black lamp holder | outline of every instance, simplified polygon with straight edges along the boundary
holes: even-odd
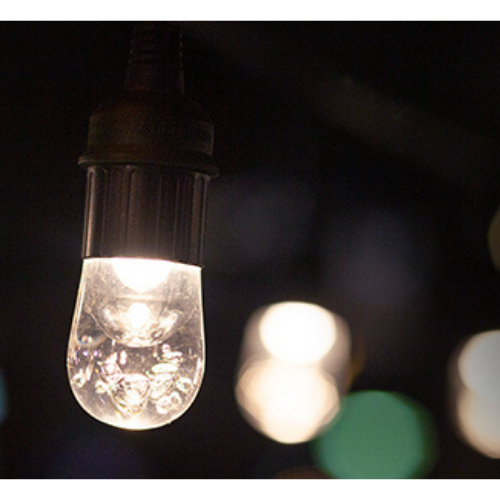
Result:
[[[213,158],[213,125],[200,107],[185,96],[182,56],[182,33],[177,25],[166,22],[141,22],[136,24],[126,80],[123,91],[97,108],[90,118],[87,147],[78,164],[87,169],[87,191],[83,251],[83,258],[100,257],[135,257],[165,259],[201,266],[209,180],[218,174]]]

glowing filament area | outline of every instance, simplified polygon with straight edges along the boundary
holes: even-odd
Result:
[[[127,314],[127,321],[130,329],[137,332],[145,328],[148,324],[150,320],[151,316],[149,308],[145,304],[141,303],[133,303],[128,309]]]
[[[113,260],[113,267],[117,276],[124,285],[138,293],[142,293],[157,287],[166,280],[169,274],[172,264],[167,261],[147,259],[129,258],[117,258]]]

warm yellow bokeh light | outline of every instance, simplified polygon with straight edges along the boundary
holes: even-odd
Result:
[[[500,458],[500,402],[497,401],[489,402],[471,391],[465,390],[459,396],[457,408],[457,418],[459,427],[465,440],[474,448],[488,457],[497,459]]]
[[[487,401],[491,402],[495,401],[500,402],[500,331],[491,331],[476,335],[467,342],[460,353],[458,360],[458,373],[461,381],[467,388]]]
[[[459,351],[453,361],[452,382],[454,390],[455,414],[456,422],[462,438],[472,447],[481,453],[491,458],[500,458],[500,331],[496,330],[482,333],[475,335],[468,340]]]
[[[290,363],[304,364],[315,363],[321,360],[332,348],[337,338],[337,326],[333,314],[317,305],[299,302],[285,302],[271,306],[265,311],[260,320],[259,329],[262,342],[269,353],[277,359]]]
[[[235,390],[238,404],[248,422],[261,433],[278,442],[289,444],[311,441],[334,418],[339,409],[340,401],[348,387],[347,370],[350,358],[350,335],[347,325],[343,319],[318,305],[304,302],[282,302],[261,307],[250,317],[245,329],[240,358],[238,376]]]
[[[236,390],[238,401],[256,423],[260,430],[269,437],[279,442],[290,444],[308,441],[316,435],[333,417],[339,409],[339,395],[333,379],[320,370],[309,366],[291,366],[278,360],[257,363],[246,370],[239,380]]]

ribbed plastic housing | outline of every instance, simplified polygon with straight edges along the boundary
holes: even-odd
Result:
[[[143,22],[136,25],[126,81],[123,91],[107,100],[96,109],[90,119],[87,146],[79,161],[79,165],[87,169],[87,193],[83,250],[83,258],[100,257],[129,257],[164,259],[201,266],[207,198],[209,179],[219,173],[212,158],[213,148],[213,126],[209,118],[199,106],[184,95],[182,52],[182,35],[175,25],[162,22]]]
[[[201,265],[204,235],[209,176],[192,171],[171,169],[159,166],[126,164],[105,164],[87,167],[87,192],[84,233],[83,257],[135,257],[163,259],[192,264]]]

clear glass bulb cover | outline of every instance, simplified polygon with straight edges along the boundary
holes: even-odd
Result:
[[[159,260],[126,258],[93,258],[84,260],[77,302],[68,347],[67,367],[71,388],[78,402],[93,417],[112,426],[130,429],[149,429],[168,424],[183,414],[192,403],[200,387],[204,372],[205,354],[201,297],[201,267]]]

